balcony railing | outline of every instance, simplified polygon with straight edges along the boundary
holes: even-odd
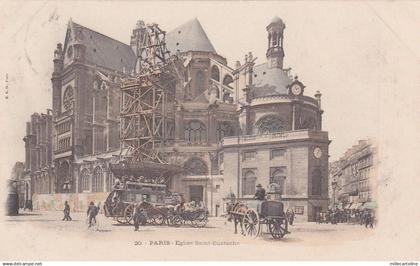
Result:
[[[222,146],[238,145],[238,141],[240,145],[245,144],[263,143],[265,142],[280,141],[297,140],[314,139],[328,141],[328,132],[323,131],[303,130],[298,130],[294,131],[286,131],[269,134],[259,135],[247,135],[238,137],[238,136],[229,137],[225,137],[222,141]]]

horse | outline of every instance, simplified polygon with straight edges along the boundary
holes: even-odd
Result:
[[[235,227],[235,232],[233,233],[237,234],[237,226],[239,222],[241,229],[241,234],[245,236],[245,232],[243,228],[243,215],[240,214],[245,214],[247,210],[247,206],[242,202],[238,202],[234,203],[228,203],[227,206],[227,211],[228,215],[226,220],[231,221],[233,220]]]

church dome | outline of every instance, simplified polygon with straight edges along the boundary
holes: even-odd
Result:
[[[267,63],[263,63],[254,67],[254,72],[253,81],[251,89],[251,94],[253,98],[257,98],[261,97],[270,96],[283,95],[288,94],[288,90],[287,86],[293,82],[291,78],[287,74],[285,71],[279,68],[269,68]]]
[[[283,20],[277,16],[276,16],[274,17],[273,17],[270,23],[280,23],[284,24]]]

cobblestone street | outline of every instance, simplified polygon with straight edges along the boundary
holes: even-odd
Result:
[[[86,215],[80,212],[71,214],[73,221],[62,221],[62,212],[34,212],[6,218],[4,227],[8,229],[6,233],[13,235],[20,246],[25,250],[30,247],[31,251],[38,251],[40,256],[46,251],[40,247],[45,243],[49,243],[49,249],[62,247],[67,250],[66,255],[71,254],[72,258],[79,259],[77,249],[92,249],[92,256],[98,259],[112,257],[116,259],[145,259],[152,253],[161,253],[162,259],[169,253],[181,256],[186,250],[189,257],[193,257],[203,248],[216,251],[214,255],[222,250],[226,251],[233,246],[239,249],[255,245],[256,249],[264,247],[262,254],[273,248],[284,256],[290,248],[295,250],[305,246],[311,246],[314,251],[321,246],[333,246],[340,242],[356,243],[362,240],[367,240],[374,235],[375,230],[369,229],[359,225],[341,224],[335,225],[329,224],[297,223],[289,227],[291,234],[286,235],[284,239],[278,240],[273,240],[270,234],[264,233],[268,230],[263,226],[263,234],[254,239],[240,235],[234,235],[234,224],[226,221],[222,218],[210,218],[209,222],[205,228],[193,228],[189,226],[182,226],[178,228],[163,226],[141,226],[139,232],[135,232],[133,226],[121,225],[115,221],[100,214],[98,218],[99,227],[97,231],[88,229]],[[29,228],[32,235],[24,234]],[[52,240],[56,245],[51,246]],[[77,241],[76,245],[69,243],[73,243]],[[127,257],[129,253],[131,257]]]

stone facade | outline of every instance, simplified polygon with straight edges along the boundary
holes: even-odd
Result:
[[[336,184],[335,202],[340,205],[345,207],[356,208],[367,202],[376,202],[377,197],[375,189],[377,170],[377,148],[372,140],[360,140],[357,145],[355,145],[346,151],[344,155],[338,160],[332,163],[330,174],[330,183],[335,182]]]
[[[247,55],[243,63],[237,62],[235,69],[228,66],[225,58],[217,53],[197,18],[167,33],[166,40],[168,49],[183,60],[182,84],[176,84],[176,94],[174,99],[173,126],[167,129],[170,137],[162,152],[167,161],[184,167],[185,172],[172,178],[168,189],[182,194],[185,200],[204,201],[212,215],[221,215],[224,211],[224,204],[227,196],[234,194],[241,198],[253,196],[257,182],[266,187],[276,186],[276,195],[282,198],[288,208],[294,208],[299,220],[311,220],[315,209],[326,209],[328,196],[328,134],[322,130],[321,94],[317,93],[314,98],[304,95],[304,85],[295,77],[289,77],[290,69],[283,69],[283,32],[286,26],[281,19],[275,18],[267,27],[268,40],[267,61],[257,65],[251,53]],[[133,73],[136,64],[135,51],[136,40],[145,24],[139,21],[132,33],[130,46],[70,21],[67,30],[64,45],[58,44],[54,54],[54,71],[52,75],[53,101],[51,142],[52,146],[52,179],[49,184],[49,195],[35,192],[35,206],[42,209],[60,209],[64,200],[68,200],[74,210],[84,210],[88,201],[104,201],[114,178],[109,166],[125,151],[119,141],[120,81]]]

